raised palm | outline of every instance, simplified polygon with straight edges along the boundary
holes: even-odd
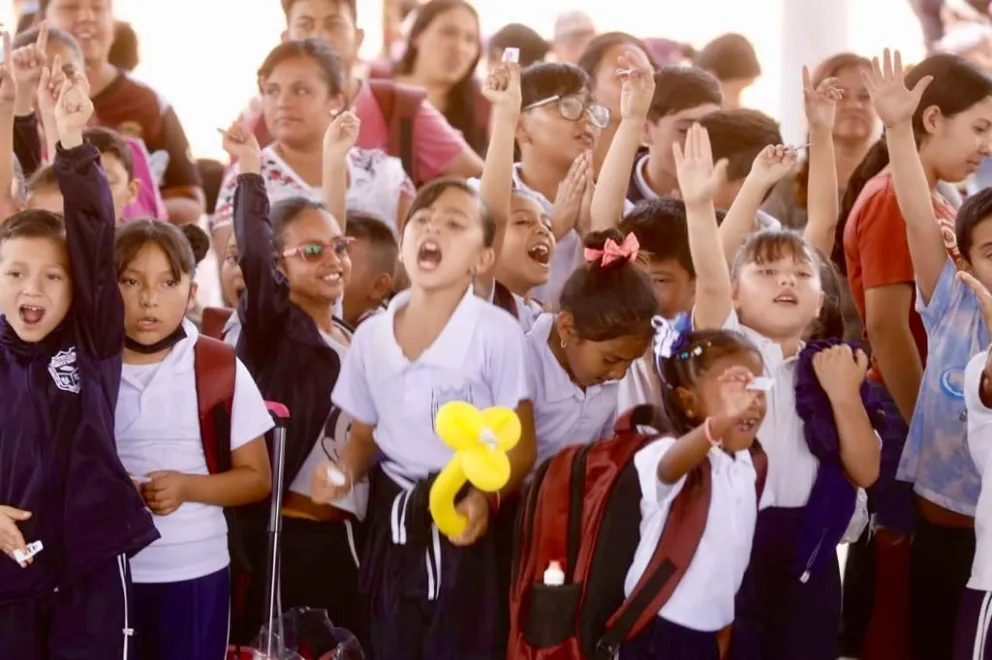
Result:
[[[724,180],[727,162],[723,160],[714,165],[708,132],[698,124],[694,124],[688,131],[684,149],[676,141],[673,145],[673,152],[680,192],[683,200],[687,205],[712,202],[718,189]]]
[[[808,67],[804,66],[802,72],[803,91],[805,112],[810,129],[817,129],[832,130],[835,122],[836,102],[843,98],[843,91],[837,86],[838,78],[827,78],[814,88]]]
[[[881,63],[877,57],[873,59],[871,72],[864,72],[863,75],[876,112],[887,128],[891,128],[910,122],[920,102],[922,95],[933,79],[930,75],[919,80],[912,89],[907,89],[900,51],[893,52],[886,48]]]

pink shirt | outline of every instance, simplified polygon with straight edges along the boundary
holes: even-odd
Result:
[[[427,180],[441,176],[468,147],[460,133],[449,125],[443,115],[425,99],[421,104],[414,121],[413,136],[413,149],[418,174]],[[389,141],[389,129],[381,110],[369,86],[363,82],[352,104],[352,109],[362,122],[356,146],[360,148],[388,151]],[[260,97],[256,97],[242,114],[241,120],[245,127],[256,135],[262,148],[271,143],[271,138],[265,128],[262,116]]]
[[[135,201],[124,207],[121,214],[122,220],[128,220],[142,218],[152,218],[162,220],[168,220],[167,212],[159,190],[159,184],[150,166],[148,154],[142,142],[133,138],[124,138],[132,150],[134,178],[141,182],[141,186]]]

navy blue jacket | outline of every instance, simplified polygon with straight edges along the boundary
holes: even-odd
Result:
[[[327,345],[314,321],[289,298],[290,292],[288,281],[276,268],[276,255],[272,241],[273,233],[269,218],[269,202],[263,178],[253,174],[241,174],[233,201],[234,227],[240,254],[240,264],[246,285],[238,309],[242,325],[237,351],[266,400],[282,403],[290,409],[291,418],[287,428],[285,469],[286,489],[298,473],[321,433],[331,410],[331,393],[339,375],[341,366],[337,353]]]
[[[65,201],[66,238],[71,265],[73,302],[64,321],[40,343],[26,343],[19,339],[4,318],[0,318],[0,503],[32,512],[31,520],[18,524],[27,542],[42,541],[45,549],[24,569],[7,557],[0,555],[0,603],[37,597],[62,584],[66,586],[121,553],[134,554],[159,537],[153,522],[116,453],[113,417],[120,384],[124,338],[124,311],[114,264],[115,213],[97,149],[87,143],[70,151],[59,150],[54,164]]]

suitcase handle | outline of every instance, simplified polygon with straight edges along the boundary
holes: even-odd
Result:
[[[284,405],[277,402],[266,401],[265,404],[268,411],[273,418],[277,426],[285,426],[287,421],[290,419],[290,410]]]

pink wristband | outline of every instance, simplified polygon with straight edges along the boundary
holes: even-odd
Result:
[[[715,448],[723,448],[723,443],[722,439],[714,439],[711,432],[711,418],[707,417],[704,423],[704,429],[705,435],[711,446]]]

